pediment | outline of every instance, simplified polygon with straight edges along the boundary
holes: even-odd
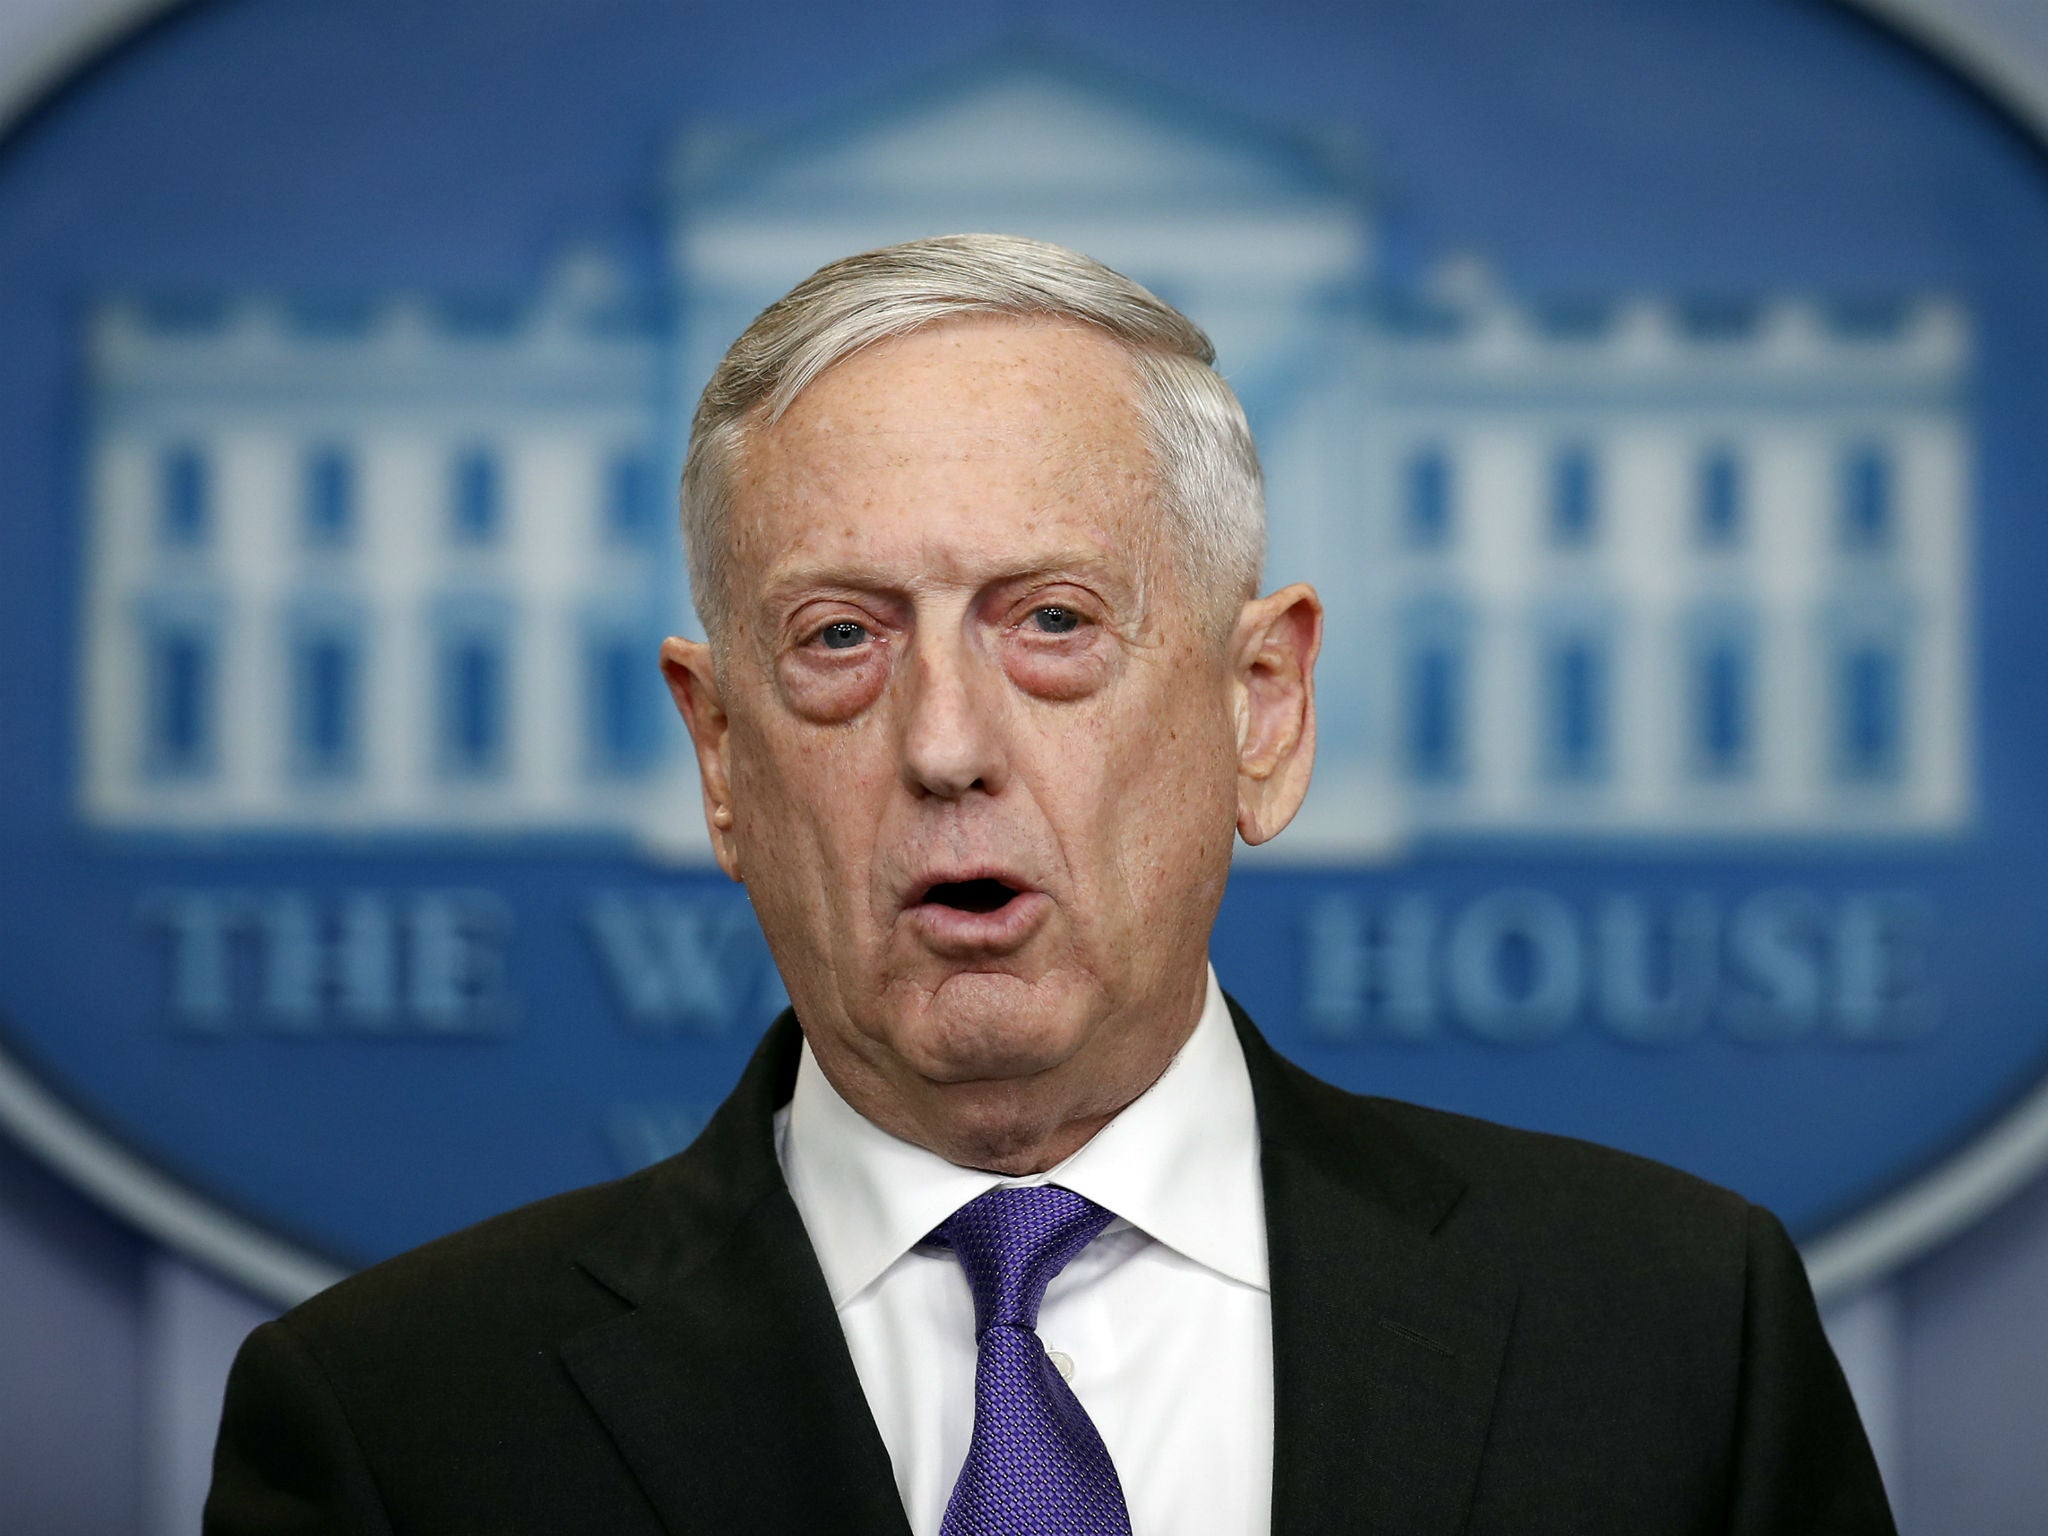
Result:
[[[959,202],[998,187],[1008,199],[1167,207],[1357,195],[1359,177],[1342,152],[1327,144],[1248,120],[1088,62],[1038,48],[1012,47],[953,67],[867,104],[762,140],[687,144],[678,190],[694,206],[762,210]]]

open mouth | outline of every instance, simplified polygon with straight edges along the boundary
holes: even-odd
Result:
[[[1021,893],[1020,889],[995,878],[979,878],[963,881],[943,882],[932,886],[922,899],[925,904],[943,906],[963,912],[982,914],[998,911]]]

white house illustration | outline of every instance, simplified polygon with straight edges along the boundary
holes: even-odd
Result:
[[[1968,316],[1939,294],[1874,301],[1794,292],[1706,300],[1647,292],[1532,299],[1470,257],[1447,256],[1424,282],[1395,284],[1377,261],[1374,195],[1354,153],[1164,95],[1061,56],[1013,48],[864,109],[768,138],[688,137],[667,176],[664,288],[640,292],[597,255],[570,255],[539,291],[490,301],[397,292],[344,303],[251,292],[200,302],[108,297],[91,325],[79,805],[87,822],[109,828],[209,834],[604,834],[683,858],[702,851],[693,767],[652,663],[658,637],[688,621],[671,495],[689,403],[726,344],[758,309],[822,261],[903,238],[966,228],[1028,233],[1089,250],[1181,305],[1209,329],[1259,434],[1270,486],[1271,582],[1313,579],[1329,604],[1317,787],[1279,856],[1369,858],[1433,834],[1814,837],[1952,833],[1971,815]]]

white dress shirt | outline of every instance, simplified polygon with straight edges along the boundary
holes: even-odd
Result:
[[[1134,1536],[1263,1536],[1269,1529],[1272,1468],[1272,1367],[1270,1297],[1256,1115],[1242,1051],[1212,969],[1204,1009],[1192,1036],[1156,1083],[1066,1161],[1046,1173],[1017,1179],[954,1165],[867,1122],[836,1093],[805,1046],[791,1104],[776,1117],[778,1158],[819,1260],[915,1536],[936,1536],[971,1437],[977,1350],[970,1288],[951,1251],[923,1246],[923,1239],[959,1206],[996,1185],[1058,1183],[1115,1212],[1118,1218],[1050,1283],[1037,1330],[1104,1440],[1122,1482]]]

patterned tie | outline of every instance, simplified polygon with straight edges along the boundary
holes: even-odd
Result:
[[[1130,1525],[1120,1483],[1106,1448],[1087,1414],[1053,1365],[1034,1328],[1048,1282],[1113,1220],[1113,1214],[1068,1189],[1050,1186],[995,1188],[965,1204],[933,1234],[932,1241],[955,1251],[973,1292],[979,1350],[972,1441],[942,1521],[941,1536],[1129,1536]]]

